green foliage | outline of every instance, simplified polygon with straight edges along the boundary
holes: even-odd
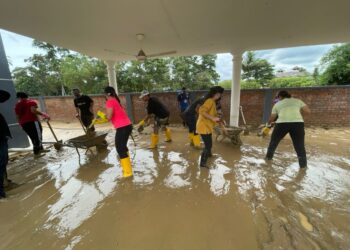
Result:
[[[245,56],[242,63],[242,71],[243,69],[242,79],[247,80],[249,81],[254,80],[260,84],[262,87],[269,80],[271,80],[274,76],[274,70],[273,65],[270,64],[267,60],[256,58],[255,53],[251,51],[248,51]]]
[[[17,90],[27,92],[30,96],[45,95],[58,95],[62,94],[62,89],[69,93],[72,88],[80,88],[84,93],[89,94],[102,93],[104,87],[108,85],[108,80],[106,67],[103,61],[92,58],[57,47],[50,44],[37,41],[33,41],[33,46],[37,47],[43,50],[45,54],[35,54],[26,60],[27,67],[17,68],[12,72],[16,85]],[[207,88],[218,82],[219,76],[215,70],[215,65],[216,55],[199,56],[168,58],[162,58],[142,61],[121,62],[116,64],[118,88],[120,92],[136,92],[146,89],[152,91],[175,90],[185,86],[191,89],[202,89]]]
[[[266,82],[265,86],[272,88],[279,88],[300,87],[305,87],[318,86],[318,85],[312,76],[300,76],[296,77],[287,77],[275,78]],[[253,80],[242,80],[241,83],[241,88],[244,89],[255,89],[262,88],[261,84],[257,81]],[[218,84],[226,89],[231,89],[231,80],[226,80],[221,82]]]
[[[341,45],[335,46],[321,59],[321,68],[323,72],[320,80],[322,84],[332,85],[333,84],[339,85],[344,84],[350,84],[350,43]]]
[[[278,88],[297,87],[306,87],[317,86],[317,84],[312,76],[297,76],[295,77],[287,77],[275,78],[271,80],[268,82],[268,86],[272,88]]]

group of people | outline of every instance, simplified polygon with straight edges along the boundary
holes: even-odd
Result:
[[[207,161],[212,155],[212,134],[215,126],[224,124],[220,102],[224,89],[219,86],[214,86],[203,96],[192,102],[189,95],[184,87],[178,97],[178,103],[184,122],[188,129],[190,144],[199,149],[202,140],[204,144],[200,159],[200,167],[208,168]],[[280,141],[289,133],[299,160],[299,164],[301,168],[307,167],[307,163],[304,139],[305,135],[303,115],[311,112],[308,106],[300,100],[292,97],[287,91],[281,91],[277,94],[278,99],[273,107],[269,123],[274,126],[266,156],[266,160],[272,160],[275,151]],[[115,137],[115,144],[123,173],[123,177],[129,177],[133,175],[131,160],[127,144],[133,129],[131,120],[124,109],[114,88],[109,86],[104,89],[105,99],[106,117],[116,130]],[[17,92],[18,101],[15,108],[17,119],[20,125],[32,141],[34,155],[39,156],[46,151],[42,144],[42,127],[40,123],[39,116],[49,120],[49,115],[38,110],[38,104],[33,100],[29,99],[27,93]],[[138,124],[138,126],[147,126],[153,119],[153,132],[151,136],[150,149],[155,149],[159,142],[159,130],[165,131],[165,142],[172,142],[171,130],[168,126],[170,113],[166,106],[157,98],[150,95],[149,91],[143,90],[139,98],[145,103],[147,114]],[[4,183],[7,179],[6,166],[8,162],[8,148],[7,141],[12,137],[5,118],[0,114],[0,198],[5,198]],[[78,117],[87,130],[94,131],[93,121],[94,117],[93,100],[86,95],[82,95],[79,89],[74,89],[73,93],[75,97],[74,102]],[[10,94],[5,91],[0,91],[0,102],[4,102],[10,98]]]

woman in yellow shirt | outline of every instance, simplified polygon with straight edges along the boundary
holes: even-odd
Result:
[[[199,115],[196,126],[196,133],[200,134],[205,146],[201,155],[200,163],[200,167],[207,167],[207,159],[211,156],[212,140],[212,135],[214,127],[221,119],[218,116],[216,108],[216,101],[220,99],[222,94],[221,87],[216,86],[211,88],[208,93],[205,97],[205,101],[203,105],[199,109]]]

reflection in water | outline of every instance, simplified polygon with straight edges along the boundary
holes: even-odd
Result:
[[[225,175],[231,172],[231,169],[224,165],[224,161],[223,160],[219,158],[218,160],[217,158],[214,164],[215,167],[210,169],[210,178],[209,182],[210,186],[210,189],[214,195],[218,196],[227,194],[229,191],[231,182],[225,178]]]
[[[55,177],[56,182],[55,186],[59,191],[61,195],[59,199],[54,204],[50,205],[48,211],[50,215],[44,226],[45,229],[53,228],[57,231],[60,237],[63,237],[71,232],[82,224],[87,219],[91,217],[99,202],[109,195],[110,195],[117,185],[116,179],[122,176],[120,171],[116,171],[116,167],[105,164],[104,167],[109,167],[100,173],[93,181],[89,182],[79,179],[77,177],[79,171],[87,171],[85,175],[89,175],[87,172],[91,171],[96,165],[88,161],[80,167],[78,163],[76,157],[74,157],[69,159],[64,163],[57,166],[49,166],[48,168],[53,177]],[[84,177],[84,173],[79,173],[80,178]],[[89,164],[91,168],[83,169]]]
[[[0,210],[10,204],[7,214],[20,215],[21,220],[13,221],[7,220],[6,228],[19,235],[16,240],[0,235],[0,249],[21,249],[27,244],[34,244],[27,249],[48,249],[40,245],[51,246],[58,249],[87,249],[90,244],[97,242],[93,249],[194,249],[203,242],[200,249],[234,249],[237,243],[257,240],[258,247],[244,248],[239,249],[350,249],[349,211],[350,207],[350,162],[345,149],[341,153],[331,152],[332,148],[321,149],[324,146],[317,145],[308,152],[310,156],[308,169],[300,170],[291,144],[289,140],[282,143],[272,163],[263,161],[267,141],[253,136],[248,136],[244,145],[237,149],[225,143],[215,143],[213,151],[216,155],[210,159],[211,169],[201,169],[198,165],[200,152],[175,141],[155,150],[130,147],[133,163],[134,177],[125,180],[118,162],[115,149],[102,154],[83,154],[81,166],[73,148],[58,153],[59,158],[48,158],[50,164],[44,164],[45,159],[40,160],[41,166],[34,166],[28,181],[15,197],[1,204]],[[181,248],[177,237],[170,238],[180,234],[191,237],[185,241],[193,244]],[[248,232],[241,239],[232,240],[234,235],[239,235],[246,225]],[[188,141],[182,130],[183,141]],[[105,237],[109,232],[114,237]],[[319,140],[323,136],[318,136],[313,140]],[[106,231],[100,229],[107,224]],[[122,246],[123,238],[127,244]],[[243,212],[250,215],[241,216]]]

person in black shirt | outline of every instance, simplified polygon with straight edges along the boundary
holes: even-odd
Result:
[[[171,142],[171,131],[167,126],[169,123],[169,116],[170,114],[168,110],[157,98],[153,97],[151,97],[148,91],[144,90],[141,94],[139,98],[143,100],[147,105],[146,108],[147,112],[147,116],[138,124],[142,126],[145,124],[148,124],[151,118],[154,117],[154,130],[152,135],[151,136],[151,143],[150,147],[151,149],[156,148],[159,141],[159,128],[162,128],[165,133],[166,138],[166,142]]]
[[[76,117],[81,120],[81,121],[86,128],[88,132],[96,130],[95,129],[93,125],[90,129],[89,127],[91,124],[94,118],[93,107],[93,101],[90,97],[86,95],[82,95],[79,89],[73,89],[73,94],[75,98],[74,100],[74,104],[77,112]]]
[[[193,102],[183,113],[184,118],[189,130],[189,136],[190,144],[198,148],[200,147],[200,137],[196,132],[196,125],[198,116],[198,112],[199,108],[203,104],[205,100],[205,96],[202,96]],[[220,102],[221,98],[216,102],[216,108],[219,116],[222,116],[222,111]],[[223,87],[217,86],[213,88],[218,88],[218,92],[222,94],[224,91]]]
[[[6,169],[8,162],[9,157],[8,156],[8,139],[11,138],[11,134],[7,123],[5,119],[1,113],[0,114],[0,199],[5,198],[6,196],[4,189],[4,182],[6,178],[7,180],[7,173]],[[0,103],[2,103],[6,101],[10,98],[10,94],[6,91],[0,90]]]

